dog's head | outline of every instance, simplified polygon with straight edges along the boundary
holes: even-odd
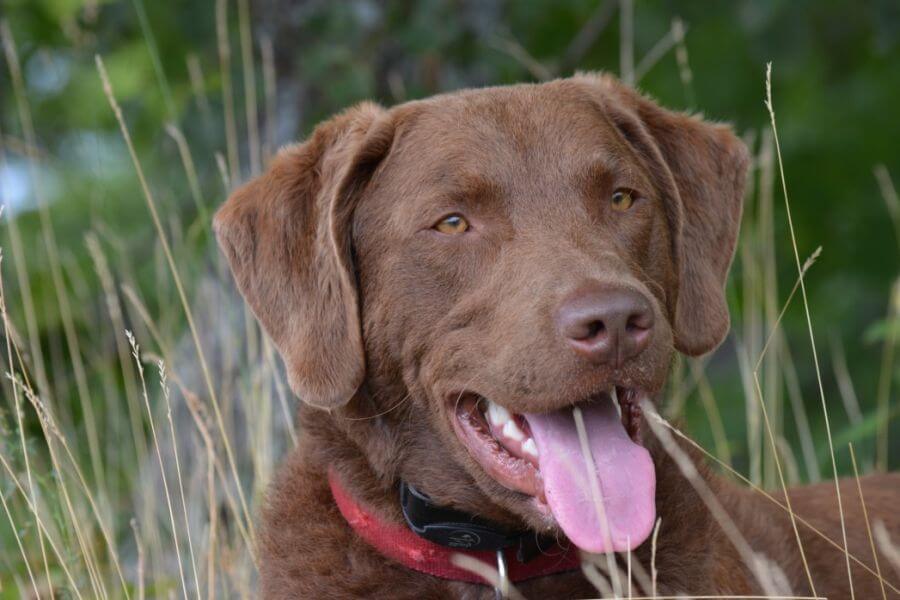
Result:
[[[739,227],[747,152],[729,128],[663,109],[608,76],[585,75],[549,83],[465,91],[385,109],[365,103],[319,126],[307,142],[282,150],[267,173],[238,190],[217,214],[215,228],[244,297],[282,354],[293,390],[306,404],[333,412],[336,427],[360,415],[372,417],[354,429],[355,442],[368,449],[374,471],[386,481],[408,480],[443,504],[540,529],[561,528],[575,544],[592,551],[633,549],[648,536],[654,521],[654,463],[642,445],[640,401],[661,391],[674,350],[694,356],[715,349],[727,332],[729,321],[723,290]]]

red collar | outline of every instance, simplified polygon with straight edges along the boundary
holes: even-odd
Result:
[[[481,576],[455,565],[451,559],[453,555],[464,554],[477,559],[496,569],[497,563],[495,552],[452,549],[419,537],[402,524],[383,521],[367,508],[355,500],[341,484],[336,474],[329,469],[328,478],[332,494],[343,517],[359,536],[383,555],[411,569],[445,579],[489,585]],[[534,578],[578,569],[581,563],[579,551],[574,545],[564,548],[557,545],[526,563],[521,563],[516,559],[516,548],[505,548],[506,559],[509,580],[514,583]]]

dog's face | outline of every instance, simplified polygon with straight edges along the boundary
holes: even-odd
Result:
[[[372,416],[362,429],[354,428],[380,477],[409,480],[442,503],[508,521],[511,517],[543,531],[560,528],[580,547],[594,551],[631,549],[645,540],[655,520],[653,462],[644,448],[639,403],[661,391],[673,350],[695,355],[714,349],[729,327],[722,291],[739,223],[747,151],[728,129],[662,109],[608,77],[584,76],[546,84],[468,91],[403,105],[388,111],[365,104],[321,125],[306,144],[283,150],[268,173],[237,192],[216,217],[217,232],[245,297],[283,355],[293,388],[303,401],[335,412],[335,420]]]

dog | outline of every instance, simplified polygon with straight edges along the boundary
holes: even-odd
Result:
[[[364,102],[318,126],[306,142],[282,149],[266,173],[236,190],[215,216],[214,229],[239,289],[283,359],[291,388],[301,400],[299,446],[285,459],[268,493],[258,542],[261,592],[267,598],[488,598],[516,592],[531,598],[595,597],[604,583],[643,594],[738,595],[784,593],[849,598],[851,579],[857,599],[896,595],[899,580],[880,554],[880,581],[866,525],[881,521],[895,541],[900,535],[900,475],[882,474],[860,479],[868,521],[854,480],[840,482],[849,556],[845,553],[834,482],[763,496],[710,472],[697,450],[651,420],[675,351],[693,357],[715,350],[730,329],[724,287],[738,235],[749,152],[729,127],[665,109],[609,75],[588,73],[546,83],[464,90],[386,108]]]

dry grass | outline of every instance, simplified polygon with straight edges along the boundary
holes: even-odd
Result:
[[[60,255],[54,222],[37,167],[41,161],[13,34],[4,23],[0,29],[23,138],[17,145],[0,144],[0,167],[8,147],[29,162],[40,219],[40,232],[61,317],[62,335],[48,345],[62,349],[54,355],[41,340],[38,324],[45,307],[36,304],[28,279],[33,259],[26,254],[16,220],[8,217],[3,247],[12,265],[0,260],[0,311],[4,326],[6,411],[14,426],[0,435],[0,542],[0,565],[11,567],[12,576],[0,575],[0,585],[30,597],[253,597],[256,574],[254,515],[277,458],[301,436],[292,423],[294,403],[280,370],[274,349],[219,273],[194,278],[188,274],[190,240],[206,234],[211,208],[206,199],[219,197],[243,176],[257,172],[275,147],[276,82],[272,41],[260,39],[263,120],[260,128],[254,40],[250,34],[248,2],[236,3],[245,115],[239,129],[226,1],[218,0],[215,13],[226,148],[195,160],[172,107],[166,131],[175,144],[181,163],[170,170],[183,175],[199,218],[187,228],[162,209],[155,193],[166,183],[148,180],[101,58],[97,57],[98,87],[102,85],[126,145],[155,235],[154,255],[160,296],[172,300],[149,308],[124,241],[100,222],[84,238],[95,273],[82,274]],[[771,128],[747,139],[758,148],[737,264],[741,275],[731,284],[742,308],[732,337],[743,377],[746,440],[734,441],[724,411],[730,399],[717,398],[704,360],[681,361],[673,373],[672,401],[666,408],[676,413],[698,400],[707,414],[715,452],[708,451],[647,407],[651,426],[771,598],[792,598],[783,574],[768,559],[755,553],[678,444],[694,444],[719,467],[789,513],[801,553],[800,528],[825,536],[765,490],[820,478],[814,432],[803,401],[796,364],[801,360],[780,327],[799,291],[816,373],[832,475],[837,476],[837,460],[823,383],[805,280],[819,251],[802,264],[792,219],[770,93],[767,99]],[[675,18],[668,33],[635,64],[633,1],[607,0],[578,36],[564,60],[576,60],[612,20],[613,3],[619,8],[622,77],[637,82],[673,50],[689,107],[694,105],[693,77],[684,40],[687,25]],[[602,597],[661,598],[657,588],[657,522],[651,541],[651,565],[642,565],[628,554],[624,573],[613,556],[585,557],[583,571]],[[900,575],[900,552],[880,521],[867,523],[871,549],[881,548],[889,565],[847,553],[845,540],[827,540],[843,551],[849,577],[851,561],[882,581],[884,598]],[[891,375],[895,366],[896,328],[884,340],[878,389],[874,465],[887,465]],[[797,276],[793,289],[783,298],[777,287],[776,200],[783,196]],[[559,68],[541,64],[513,39],[498,39],[496,46],[517,59],[538,79],[551,78]],[[200,57],[186,56],[194,98],[211,127],[216,119],[207,96]],[[900,240],[900,203],[886,168],[874,172]],[[138,0],[139,16],[161,91],[172,103],[151,32]],[[847,413],[862,415],[847,368],[835,367]],[[498,570],[460,558],[460,565],[503,585]],[[197,164],[218,168],[220,179],[204,189]],[[96,363],[96,348],[109,348],[115,367],[101,372]],[[102,298],[105,312],[100,316],[83,303],[84,291]],[[889,318],[900,316],[900,279],[886,311]],[[238,131],[247,132],[248,171],[241,167]],[[18,295],[8,299],[3,286],[11,266]],[[155,382],[143,377],[146,359],[158,368]],[[592,487],[598,512],[604,514],[598,481]],[[586,430],[576,414],[579,436],[586,450]],[[23,322],[12,322],[6,311],[14,305]],[[796,429],[799,449],[790,444],[788,430]],[[70,383],[66,389],[56,383],[62,372]],[[746,457],[746,474],[734,465]],[[89,330],[75,326],[80,322],[97,323]]]

